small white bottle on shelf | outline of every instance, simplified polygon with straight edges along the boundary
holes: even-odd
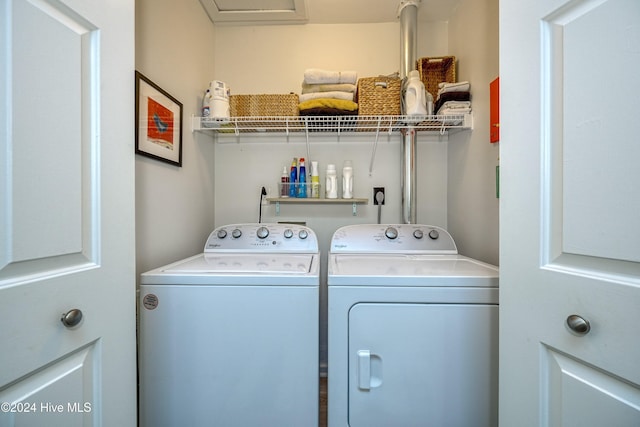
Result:
[[[353,198],[353,172],[352,163],[349,159],[344,162],[342,177],[342,189],[343,193],[342,197],[345,199],[349,199]]]
[[[337,174],[336,169],[334,164],[327,165],[326,176],[325,182],[326,186],[325,194],[327,199],[337,199],[338,195],[337,184]]]

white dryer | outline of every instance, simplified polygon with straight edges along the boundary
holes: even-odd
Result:
[[[139,397],[140,427],[208,426],[317,426],[319,393],[318,320],[319,251],[317,237],[311,229],[297,225],[269,224],[237,224],[217,228],[208,237],[203,253],[142,274],[140,288],[139,323]]]
[[[400,426],[495,427],[498,421],[498,268],[458,254],[454,240],[445,229],[426,225],[363,225],[343,226],[333,234],[328,261],[328,427],[377,427]]]

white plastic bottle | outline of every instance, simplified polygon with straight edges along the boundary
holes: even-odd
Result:
[[[334,164],[327,165],[326,176],[325,182],[326,186],[325,194],[327,199],[337,199],[338,195],[337,184],[337,174],[336,169]]]
[[[311,164],[312,165],[311,172],[311,193],[310,198],[320,198],[320,186],[318,168],[318,161],[312,161]]]
[[[342,194],[344,199],[349,199],[353,198],[353,172],[352,163],[349,159],[344,161],[342,176]]]
[[[405,95],[405,114],[408,116],[427,115],[427,108],[426,91],[424,85],[420,79],[418,70],[413,70],[409,73]]]
[[[209,89],[207,89],[203,97],[202,106],[202,117],[205,118],[209,118],[210,114],[210,103],[212,95]]]
[[[210,82],[209,92],[211,93],[210,101],[209,102],[210,114],[212,118],[221,119],[230,118],[230,110],[229,97],[230,91],[225,82],[215,80]]]

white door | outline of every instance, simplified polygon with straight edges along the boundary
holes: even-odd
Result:
[[[136,421],[134,223],[133,92],[134,1],[130,0],[0,0],[0,387],[0,426],[134,426]],[[61,322],[62,313],[69,313],[66,326]]]
[[[502,426],[525,426],[640,427],[640,121],[637,105],[640,94],[640,2],[636,0],[500,0],[501,163],[500,374],[500,420]]]
[[[418,304],[396,303],[359,303],[349,309],[349,427],[402,426],[497,427],[498,306],[483,304]]]

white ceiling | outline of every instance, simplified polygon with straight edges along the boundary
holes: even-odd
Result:
[[[214,23],[227,25],[253,23],[253,24],[294,23],[330,24],[397,22],[397,13],[401,0],[200,0]],[[447,21],[460,0],[412,0],[420,2],[418,13],[418,21],[422,22],[437,21]]]

